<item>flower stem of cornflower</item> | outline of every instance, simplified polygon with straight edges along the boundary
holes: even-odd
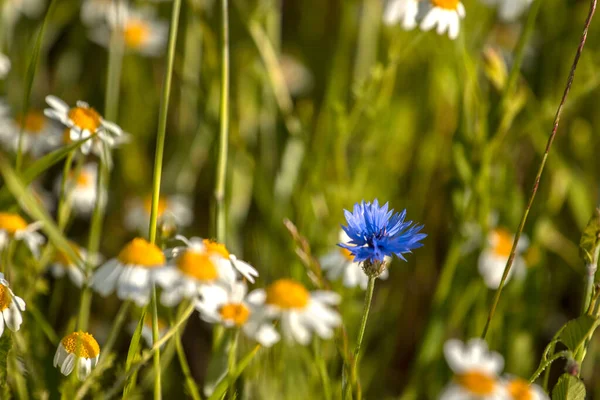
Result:
[[[591,0],[589,12],[585,22],[583,32],[573,61],[564,92],[557,110],[553,124],[553,128],[547,142],[546,148],[537,172],[528,203],[519,225],[517,232],[514,239],[510,254],[506,264],[500,284],[497,290],[484,328],[481,336],[484,340],[487,333],[492,319],[499,301],[501,293],[513,263],[515,256],[517,245],[525,225],[530,210],[539,186],[539,183],[546,164],[549,153],[558,129],[561,115],[572,85],[579,60],[586,42],[588,30],[597,6],[597,0]]]
[[[149,238],[151,243],[156,243],[158,213],[158,209],[160,196],[160,188],[162,172],[164,148],[166,133],[167,120],[173,70],[181,6],[181,0],[174,0],[172,9],[167,56],[167,66],[164,77],[158,121],[158,128],[155,151],[155,157],[153,178],[152,204],[151,209],[149,229]],[[160,334],[159,333],[156,288],[153,282],[152,289],[152,334],[154,343],[158,342]],[[158,348],[153,358],[155,373],[154,398],[157,400],[161,398],[161,380],[160,357],[160,348]]]
[[[221,32],[222,39],[221,48],[221,77],[220,112],[219,149],[217,168],[216,185],[214,194],[216,203],[216,237],[219,242],[225,243],[226,237],[225,188],[227,169],[229,130],[229,91],[230,81],[229,76],[230,72],[229,55],[228,0],[221,0],[222,21]]]
[[[41,50],[44,33],[49,19],[52,14],[57,1],[52,0],[47,11],[40,29],[38,33],[33,51],[30,60],[26,74],[25,85],[25,92],[23,100],[22,115],[23,121],[29,108],[32,89],[33,84]],[[25,124],[21,122],[20,126],[17,147],[15,168],[16,172],[19,172],[22,165],[23,139]]]
[[[356,345],[353,358],[352,358],[349,372],[350,374],[350,382],[346,384],[346,388],[343,388],[344,395],[344,399],[352,399],[352,388],[356,387],[358,379],[358,368],[360,352],[365,332],[373,295],[376,276],[369,276],[368,284],[365,295],[363,312]],[[357,394],[359,399],[361,397],[360,390]]]

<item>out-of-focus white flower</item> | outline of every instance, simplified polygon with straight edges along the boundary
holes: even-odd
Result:
[[[282,54],[279,61],[281,70],[287,87],[291,96],[299,96],[308,92],[312,89],[314,83],[314,79],[312,74],[305,65],[304,65],[296,58],[288,54]]]
[[[535,384],[531,384],[527,381],[523,379],[515,377],[509,377],[502,381],[508,395],[507,399],[512,400],[549,400],[549,396],[544,391],[541,387]]]
[[[94,208],[97,198],[97,163],[88,163],[82,167],[78,174],[74,170],[69,173],[65,186],[65,192],[70,198],[73,210],[77,213],[85,216],[90,215]],[[57,196],[60,196],[62,181],[62,175],[55,181],[54,190]]]
[[[55,355],[53,365],[58,368],[63,375],[68,376],[77,366],[77,378],[82,381],[90,374],[92,369],[97,365],[100,353],[100,348],[97,342],[93,336],[86,332],[78,331],[70,334],[64,337],[59,344]]]
[[[97,43],[107,48],[110,43],[111,31],[120,33],[125,47],[128,51],[135,52],[148,56],[160,56],[164,51],[168,37],[168,23],[164,21],[155,19],[153,10],[148,8],[140,9],[126,8],[128,9],[115,9],[110,12],[108,16],[108,26],[100,26],[95,28],[90,31],[90,38]]]
[[[9,329],[14,332],[19,330],[23,320],[21,313],[25,311],[26,305],[23,299],[15,295],[10,288],[8,283],[1,272],[0,274],[0,338],[3,334],[5,326]]]
[[[21,130],[23,131],[22,142],[22,151],[30,154],[35,157],[39,157],[45,153],[58,147],[61,144],[60,131],[57,126],[44,116],[43,112],[35,110],[29,110],[25,116],[19,115],[15,117],[11,116],[10,108],[4,103],[0,103],[0,142],[3,146],[11,151],[16,152],[18,148],[19,137]]]
[[[225,248],[223,244],[200,238],[193,238],[187,239],[181,236],[176,237],[185,243],[186,247],[176,247],[167,251],[170,259],[168,267],[156,272],[156,282],[164,288],[161,297],[161,304],[168,306],[172,306],[180,302],[182,298],[194,299],[198,298],[200,287],[218,285],[228,287],[236,281],[236,270],[249,281],[254,282],[254,277],[258,276],[258,272],[249,264],[238,259]]]
[[[359,263],[354,262],[354,257],[349,250],[338,246],[337,248],[323,256],[320,261],[322,269],[326,271],[328,279],[332,280],[336,280],[341,276],[345,287],[351,288],[359,286],[364,290],[367,288],[368,278]],[[339,243],[349,243],[351,238],[341,229],[339,236]],[[387,267],[378,278],[387,279],[389,273]],[[390,262],[391,258],[386,256],[386,261]]]
[[[84,0],[81,7],[81,18],[83,22],[88,25],[93,25],[101,23],[109,23],[109,16],[113,14],[119,15],[123,15],[127,10],[126,2],[123,0]]]
[[[39,247],[45,242],[45,238],[39,233],[37,231],[41,226],[40,222],[29,224],[18,214],[6,212],[0,212],[0,250],[4,250],[11,240],[22,240],[30,250],[34,256],[39,257]]]
[[[166,265],[166,259],[162,251],[155,245],[141,238],[135,238],[124,247],[116,258],[110,260],[97,269],[90,284],[100,295],[106,296],[116,290],[117,296],[123,300],[131,300],[141,307],[149,303],[155,272]]]
[[[444,346],[444,355],[449,366],[455,374],[453,381],[448,384],[440,396],[438,400],[505,400],[509,398],[504,386],[499,380],[498,375],[503,369],[504,361],[501,355],[495,352],[490,352],[486,342],[480,339],[473,339],[465,344],[458,340],[453,339],[447,341]]]
[[[447,31],[449,38],[453,40],[458,37],[460,30],[460,20],[464,18],[466,14],[463,4],[458,0],[430,0],[431,6],[421,23],[420,28],[424,31],[428,31],[437,26],[436,31],[440,36]]]
[[[264,311],[261,306],[254,305],[246,300],[247,287],[244,282],[234,282],[230,287],[214,286],[204,286],[199,289],[200,297],[196,302],[196,308],[200,313],[201,318],[208,322],[221,324],[228,328],[241,328],[245,335],[255,340],[266,347],[270,347],[280,339],[280,336],[266,317]]]
[[[22,14],[30,18],[36,18],[40,16],[44,10],[46,5],[46,0],[4,0],[2,3],[2,7],[0,11],[0,21],[2,21],[1,29],[6,29],[10,34],[15,24]]]
[[[400,22],[403,29],[406,30],[411,30],[417,27],[417,17],[419,9],[419,0],[389,0],[384,11],[383,20],[386,25],[394,25]]]
[[[88,155],[93,148],[95,153],[104,159],[103,142],[110,148],[114,147],[123,142],[124,136],[122,129],[114,123],[106,120],[93,108],[83,101],[78,101],[75,107],[71,108],[59,98],[50,95],[46,97],[46,102],[52,107],[44,110],[45,115],[62,123],[68,128],[68,140],[73,141],[78,141],[93,137],[81,145],[80,149],[82,153]]]
[[[193,219],[193,213],[190,200],[186,197],[178,195],[166,197],[161,196],[159,200],[158,209],[158,226],[164,225],[178,227],[185,227],[190,225]],[[150,216],[153,196],[149,195],[143,198],[136,198],[132,199],[126,203],[126,212],[124,222],[126,228],[132,231],[147,232],[150,220]]]
[[[482,2],[488,5],[492,6],[496,6],[498,10],[498,17],[501,21],[506,22],[513,22],[519,18],[529,7],[533,0],[482,0]]]
[[[11,64],[10,60],[5,54],[1,53],[0,54],[0,79],[4,79],[7,75],[9,72],[11,68]]]
[[[487,245],[479,257],[478,266],[479,272],[483,278],[486,285],[492,289],[497,289],[500,283],[513,244],[514,236],[504,229],[500,228],[496,228],[489,233],[487,239]],[[514,260],[506,282],[515,274],[522,277],[526,270],[526,264],[522,254],[527,248],[529,244],[529,240],[526,236],[522,235],[518,243]]]
[[[84,273],[67,253],[57,249],[52,261],[49,266],[50,273],[55,278],[62,278],[66,274],[74,284],[74,285],[81,288],[85,279]],[[69,242],[69,244],[74,253],[78,255],[82,260],[87,261],[88,257],[87,251],[73,242]],[[93,262],[97,257],[95,256]]]
[[[247,301],[256,307],[264,307],[265,316],[273,318],[279,318],[281,322],[281,328],[284,338],[306,345],[311,341],[313,331],[320,337],[326,339],[333,337],[334,329],[341,324],[341,317],[332,307],[340,303],[340,297],[337,293],[329,291],[316,291],[310,292],[300,283],[290,279],[279,279],[265,289],[257,289],[248,294]]]

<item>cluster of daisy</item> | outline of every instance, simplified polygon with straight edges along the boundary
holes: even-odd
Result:
[[[449,383],[440,396],[439,400],[460,400],[467,399],[490,400],[515,400],[519,399],[538,400],[545,400],[550,399],[542,388],[523,379],[517,377],[500,375],[504,366],[504,360],[500,354],[488,350],[487,343],[480,339],[472,339],[465,344],[458,340],[453,339],[446,342],[444,346],[444,354],[447,362],[454,375],[454,379]]]
[[[460,0],[389,0],[386,5],[383,17],[384,22],[389,25],[400,24],[404,30],[411,30],[419,26],[421,30],[426,31],[436,28],[436,32],[441,35],[447,33],[450,39],[456,39],[460,32],[461,21],[466,15],[465,7]],[[498,16],[501,21],[511,22],[517,19],[525,12],[533,0],[481,0],[486,4],[498,7]]]

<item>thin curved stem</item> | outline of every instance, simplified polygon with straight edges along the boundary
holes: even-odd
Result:
[[[549,137],[544,154],[538,169],[527,206],[520,222],[500,284],[496,293],[481,337],[485,339],[487,333],[499,301],[501,294],[515,257],[516,249],[539,186],[540,180],[545,167],[550,150],[557,132],[560,120],[564,106],[569,94],[574,78],[577,66],[585,44],[589,27],[597,6],[597,0],[591,0],[590,9],[585,23],[584,28],[574,59],[567,81],[565,89],[554,119],[553,128]]]

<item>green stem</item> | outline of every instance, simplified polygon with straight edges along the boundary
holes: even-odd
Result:
[[[543,157],[539,166],[528,203],[520,222],[519,227],[515,236],[509,257],[506,264],[500,284],[496,293],[484,328],[481,337],[485,338],[494,315],[505,283],[513,263],[515,257],[516,249],[540,183],[541,177],[545,167],[550,150],[557,132],[564,105],[568,97],[574,78],[577,66],[587,38],[587,33],[596,8],[597,0],[591,0],[590,8],[576,54],[569,74],[564,92],[556,113],[551,133],[549,137]]]
[[[540,376],[543,371],[547,368],[555,361],[560,358],[567,358],[571,356],[572,354],[571,352],[567,350],[568,351],[562,351],[553,355],[552,357],[546,360],[541,362],[539,367],[538,368],[532,375],[529,380],[530,383],[532,383]]]
[[[201,397],[199,393],[198,388],[192,376],[188,362],[184,351],[183,346],[181,339],[181,334],[178,330],[175,336],[175,344],[178,357],[183,374],[185,378],[186,385],[190,395],[193,400],[201,400]]]
[[[592,262],[586,265],[585,288],[584,296],[582,304],[582,314],[587,313],[594,294],[593,291],[595,276],[597,270],[600,253],[600,245],[594,249],[594,254],[592,260]]]
[[[331,400],[331,385],[329,376],[327,371],[327,367],[324,358],[321,356],[319,346],[320,341],[316,338],[313,342],[313,351],[318,370],[319,375],[321,380],[323,395],[324,400]]]
[[[237,352],[239,337],[239,329],[236,330],[231,337],[229,346],[228,359],[228,374],[230,379],[229,384],[229,399],[234,400],[235,398],[235,382],[236,380],[235,373],[237,361]]]
[[[350,384],[347,383],[347,387],[343,390],[345,399],[352,399],[352,387],[356,387],[358,380],[358,370],[359,358],[370,309],[373,295],[376,276],[369,276],[368,285],[366,290],[362,318],[359,330],[356,346],[354,351],[354,355],[350,363]]]
[[[160,347],[154,354],[153,360],[153,364],[155,373],[154,390],[154,399],[159,400],[162,398],[161,381],[160,351]],[[152,311],[152,333],[153,343],[155,343],[159,340],[160,336],[158,324],[158,311],[157,302],[156,287],[153,283],[152,288],[152,297],[151,301]]]
[[[92,296],[92,292],[89,286],[85,286],[82,290],[80,302],[80,307],[77,325],[77,329],[81,331],[87,331],[89,319],[89,313],[91,305]]]
[[[110,353],[115,343],[119,333],[127,315],[131,305],[131,301],[124,301],[121,305],[114,320],[112,327],[107,339],[102,348],[102,354],[100,360],[101,363]]]
[[[216,185],[214,194],[216,203],[216,237],[219,242],[225,243],[226,239],[225,189],[227,169],[228,147],[229,123],[229,88],[230,84],[229,77],[230,72],[229,59],[229,39],[228,16],[228,0],[221,0],[222,21],[221,32],[222,37],[221,50],[221,86],[220,109],[219,151],[217,168]]]

